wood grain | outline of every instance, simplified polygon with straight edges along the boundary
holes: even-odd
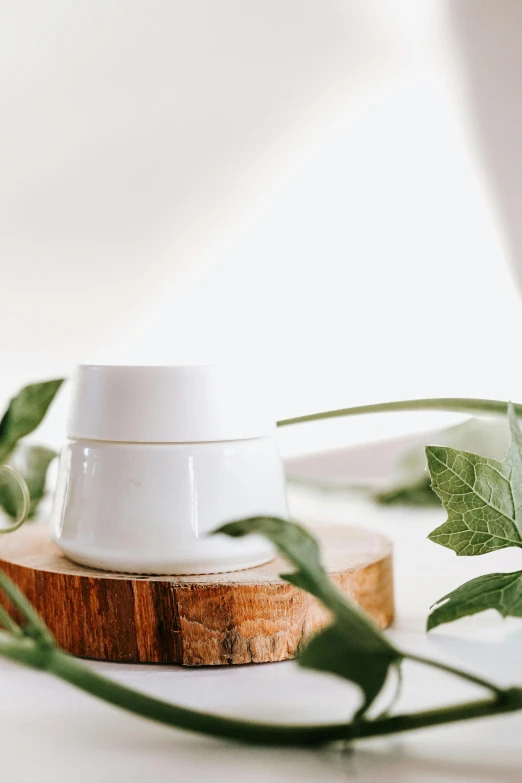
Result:
[[[70,562],[51,541],[44,526],[33,524],[0,539],[0,567],[14,580],[35,606],[64,649],[77,656],[112,661],[214,665],[277,661],[295,657],[304,641],[328,621],[328,614],[316,599],[280,579],[279,574],[289,569],[288,563],[280,558],[260,567],[238,572],[200,576],[171,576],[155,577],[108,573],[83,567]],[[338,526],[314,530],[322,545],[323,559],[332,579],[382,627],[386,627],[394,617],[391,543],[382,536],[365,530]]]

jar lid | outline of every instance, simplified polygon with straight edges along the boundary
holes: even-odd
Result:
[[[75,376],[67,433],[71,438],[126,442],[172,443],[238,440],[260,437],[272,434],[276,425],[266,410],[266,398],[261,387],[261,378],[244,368],[221,365],[181,366],[143,366],[79,365]]]

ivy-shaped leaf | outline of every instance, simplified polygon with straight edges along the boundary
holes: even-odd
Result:
[[[504,617],[522,617],[522,571],[508,573],[496,573],[478,577],[465,583],[441,599],[432,607],[432,611],[428,618],[427,629],[430,630],[441,624],[448,623],[465,616],[472,615],[490,609],[495,609]]]
[[[522,547],[522,435],[514,408],[511,402],[508,406],[508,417],[511,436],[511,444],[506,458],[503,462],[448,448],[430,446],[426,450],[432,485],[448,514],[446,522],[430,534],[430,539],[454,550],[459,555],[476,555],[512,546]],[[478,577],[462,585],[439,600],[433,607],[427,623],[428,630],[449,622],[493,608],[503,616],[522,616],[522,572],[496,573]]]
[[[426,450],[432,486],[449,515],[446,522],[430,534],[429,538],[435,542],[452,549],[459,555],[478,555],[506,547],[522,547],[522,436],[513,406],[509,403],[508,412],[512,442],[507,456],[503,462],[450,448],[430,445]]]
[[[495,608],[504,617],[522,617],[522,571],[515,571],[510,574],[489,574],[472,579],[446,595],[434,604],[428,620],[428,631],[444,623],[450,623],[462,617]]]

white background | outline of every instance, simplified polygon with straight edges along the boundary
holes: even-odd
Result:
[[[518,2],[329,0],[146,2],[0,1],[0,228],[2,372],[0,398],[6,398],[24,381],[70,373],[75,362],[168,363],[241,359],[270,365],[278,416],[389,398],[447,395],[520,397],[519,349],[520,305],[511,274],[522,248],[517,209],[522,197],[519,185],[519,33],[522,29],[522,5]],[[43,432],[48,441],[62,440],[65,394]]]

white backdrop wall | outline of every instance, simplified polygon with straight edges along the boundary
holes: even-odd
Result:
[[[388,398],[443,395],[522,397],[522,383],[516,361],[521,314],[511,269],[517,261],[516,208],[522,201],[511,171],[517,166],[517,133],[507,138],[501,129],[518,125],[515,61],[522,16],[517,0],[494,3],[427,0],[325,0],[221,0],[105,2],[101,0],[0,2],[0,106],[0,229],[2,369],[0,398],[5,399],[24,381],[69,373],[76,362],[167,363],[240,359],[270,366],[277,416]],[[480,104],[485,59],[496,77],[488,95],[507,94],[496,110],[497,127],[484,134],[487,103]],[[46,439],[61,439],[66,393],[45,427]],[[495,166],[496,139],[513,165]]]

